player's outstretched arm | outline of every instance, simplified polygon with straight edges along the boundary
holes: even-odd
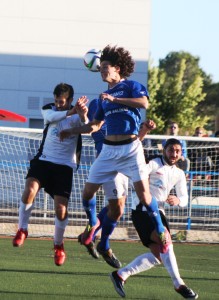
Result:
[[[60,135],[60,140],[62,141],[66,138],[70,137],[71,135],[78,134],[89,134],[98,131],[101,127],[103,125],[104,121],[92,120],[94,121],[90,122],[89,123],[79,127],[69,128],[71,129],[66,129],[60,132],[59,137]]]
[[[107,93],[103,93],[99,95],[102,100],[107,99],[109,101],[125,105],[136,108],[142,108],[147,109],[149,105],[148,98],[145,96],[138,98],[118,98],[111,95]]]

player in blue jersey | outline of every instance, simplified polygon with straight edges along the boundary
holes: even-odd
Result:
[[[104,122],[103,124],[99,130],[91,134],[94,141],[96,153],[97,157],[99,155],[101,150],[102,150],[103,141],[105,137],[106,133],[106,125]],[[92,99],[94,100],[90,101],[88,109],[88,115],[89,121],[91,121],[93,120],[97,109],[98,103],[98,99]]]
[[[101,254],[106,262],[111,266],[115,268],[119,268],[122,264],[121,263],[112,251],[109,242],[110,234],[107,238],[101,234],[101,238],[103,245],[104,248],[108,250]],[[108,212],[108,206],[104,206],[97,216],[100,222],[100,224],[98,228],[94,232],[92,241],[89,245],[85,245],[88,251],[94,258],[98,258],[96,249],[95,244],[96,236],[100,229],[104,226],[103,221],[105,217],[105,216]],[[104,190],[108,190],[108,186],[109,184],[112,188],[116,189],[119,184],[120,186],[119,190],[120,189],[122,188],[124,192],[124,202],[128,195],[128,182],[127,177],[119,173],[113,182],[107,182],[103,184],[103,188]],[[156,128],[156,124],[151,120],[147,120],[146,122],[142,122],[140,128],[139,135],[138,135],[140,140],[142,141],[146,134],[147,134],[152,130]],[[79,237],[79,242],[81,242],[81,234]],[[103,141],[102,139],[102,143],[103,145]]]
[[[72,188],[72,184],[73,170],[77,169],[80,160],[78,160],[81,147],[81,138],[79,134],[74,135],[61,143],[59,137],[59,132],[65,128],[70,128],[73,126],[81,126],[88,121],[87,114],[88,110],[86,104],[88,100],[85,96],[80,97],[74,108],[72,104],[74,92],[72,85],[61,83],[54,88],[54,103],[46,104],[41,110],[44,121],[44,125],[43,138],[38,152],[30,162],[30,167],[26,179],[25,186],[19,208],[19,219],[18,230],[13,240],[13,246],[18,247],[23,245],[28,235],[28,225],[31,212],[34,206],[34,200],[41,188],[44,188],[47,193],[54,199],[55,215],[54,250],[54,263],[59,266],[64,263],[66,256],[64,249],[63,238],[66,227],[68,223],[68,203]],[[80,101],[80,107],[77,105]]]
[[[107,182],[103,184],[103,190],[107,191],[116,189],[119,184],[120,186],[120,190],[123,190],[123,195],[124,201],[128,193],[128,178],[122,174],[118,174],[115,180]],[[108,206],[104,206],[101,210],[97,216],[100,222],[100,226],[96,230],[92,240],[89,244],[84,245],[87,249],[90,255],[91,254],[96,260],[99,256],[95,246],[95,241],[97,232],[102,228],[102,222],[108,210]],[[99,130],[91,134],[94,141],[96,152],[96,157],[100,154],[103,144],[106,133],[106,126],[104,122]],[[104,242],[107,246],[104,247],[109,250],[107,250],[107,256],[104,257],[107,263],[116,268],[121,267],[121,263],[112,251],[109,246],[109,235],[107,239],[104,236]],[[91,122],[94,118],[94,116],[98,106],[98,99],[94,99],[89,103],[88,112],[88,117]],[[105,197],[109,200],[111,199],[107,198],[112,196],[108,193],[105,193]],[[81,244],[81,239],[82,233],[78,236],[78,240]],[[100,200],[104,201],[103,196]],[[97,193],[97,200],[98,198],[98,191]],[[98,205],[98,201],[96,204]],[[102,240],[102,234],[101,237]]]
[[[60,132],[60,139],[62,140],[76,133],[90,133],[99,130],[105,120],[107,130],[102,150],[90,169],[89,175],[83,191],[83,203],[89,222],[82,236],[82,243],[85,245],[90,243],[96,228],[99,226],[99,221],[96,215],[96,201],[94,196],[100,185],[114,179],[120,173],[128,177],[132,180],[136,192],[141,203],[146,206],[156,226],[156,231],[164,246],[166,243],[166,232],[161,220],[156,199],[150,195],[148,180],[148,174],[145,162],[142,144],[138,137],[138,133],[141,122],[140,108],[147,109],[149,96],[146,88],[141,84],[135,81],[126,79],[131,75],[134,70],[134,62],[129,52],[122,47],[108,46],[103,49],[100,60],[101,61],[100,70],[102,80],[108,84],[108,88],[105,92],[101,93],[98,102],[98,108],[95,114],[94,120],[88,124],[79,128],[74,128]],[[103,221],[102,235],[107,239],[116,226],[118,221],[124,210],[125,199],[117,197],[122,193],[118,188],[108,192],[114,195],[109,202],[108,212]],[[102,243],[97,245],[97,249],[101,255],[107,255],[107,250]]]

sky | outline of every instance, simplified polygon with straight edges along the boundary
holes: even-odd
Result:
[[[151,0],[151,23],[150,46],[150,54],[154,67],[158,65],[160,59],[164,59],[171,51],[183,51],[188,52],[192,55],[199,58],[199,65],[205,73],[211,76],[214,83],[219,83],[219,0]]]

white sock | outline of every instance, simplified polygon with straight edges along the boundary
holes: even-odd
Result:
[[[55,215],[55,226],[54,243],[56,245],[61,245],[63,242],[63,240],[65,229],[68,223],[68,217],[62,221],[60,221]]]
[[[175,255],[173,250],[173,246],[172,243],[169,247],[168,251],[165,253],[160,253],[160,256],[163,263],[165,267],[170,275],[174,285],[174,287],[178,288],[180,285],[184,285],[185,284],[181,277],[180,276],[178,267]]]
[[[139,273],[150,269],[155,266],[160,264],[160,262],[152,253],[148,252],[137,257],[130,263],[126,266],[125,267],[118,270],[118,275],[125,281],[129,276],[134,275]]]
[[[29,219],[31,214],[32,208],[33,210],[34,205],[33,203],[29,204],[25,204],[21,201],[20,200],[19,215],[19,222],[18,226],[19,230],[21,228],[27,230],[28,228]]]

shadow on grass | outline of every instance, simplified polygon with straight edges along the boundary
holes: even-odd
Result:
[[[60,271],[32,270],[28,270],[6,269],[0,268],[0,272],[9,272],[18,273],[43,274],[58,275],[56,274],[63,275],[83,276],[97,276],[108,277],[109,275],[113,270],[110,270],[109,273],[92,272],[88,272]],[[159,279],[164,279],[169,278],[168,274],[166,275],[146,275],[140,274],[142,275],[136,275],[133,277],[138,278],[144,278],[148,279],[149,278],[154,279],[152,278]],[[183,279],[187,280],[210,281],[219,281],[219,279],[217,278],[201,278],[183,277]]]

